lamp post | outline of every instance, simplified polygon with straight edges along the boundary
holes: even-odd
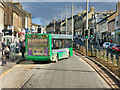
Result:
[[[87,13],[86,24],[86,28],[88,31],[89,34],[88,26],[88,13],[89,1],[87,0],[86,5]],[[88,38],[86,38],[85,47],[86,45],[86,58],[88,54],[88,40],[89,36],[88,34]]]
[[[72,22],[72,26],[71,24],[72,28],[72,42],[73,40],[73,34],[74,36],[73,32],[74,28],[73,17],[73,1],[72,3],[71,12]]]
[[[65,7],[66,9],[66,36],[67,34],[67,7]]]

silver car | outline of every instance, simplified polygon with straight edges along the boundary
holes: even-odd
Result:
[[[104,42],[103,44],[103,48],[107,49],[110,45],[112,43],[108,42]]]

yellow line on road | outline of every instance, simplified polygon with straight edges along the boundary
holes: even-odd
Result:
[[[10,70],[8,70],[0,75],[0,78],[12,70],[11,68]]]
[[[16,66],[17,65],[14,66],[10,69],[0,75],[0,79],[1,78],[5,75],[12,70],[14,69],[12,68]],[[21,61],[23,62],[20,62],[21,65],[24,61]]]

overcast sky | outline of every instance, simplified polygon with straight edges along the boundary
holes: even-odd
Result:
[[[68,9],[67,8],[68,12],[68,17],[70,17],[71,10],[70,8],[72,3],[71,2],[21,2],[21,5],[23,5],[23,9],[27,11],[32,14],[32,22],[38,24],[43,25],[41,26],[45,26],[55,18],[56,20],[61,19],[61,12],[64,19],[65,17],[65,8],[63,7],[67,7]],[[118,2],[90,2],[89,5],[89,7],[93,6],[95,7],[95,11],[98,12],[113,10],[116,10],[116,3]],[[74,5],[74,15],[79,12],[79,13],[86,9],[86,3],[84,2],[75,2],[73,3]]]

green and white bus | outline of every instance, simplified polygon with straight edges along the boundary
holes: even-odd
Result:
[[[68,58],[71,56],[73,56],[72,40],[72,35],[68,35],[56,34],[41,34],[35,33],[37,34],[26,34],[25,39],[25,58],[26,60],[41,61],[56,61],[56,62],[61,59]]]

